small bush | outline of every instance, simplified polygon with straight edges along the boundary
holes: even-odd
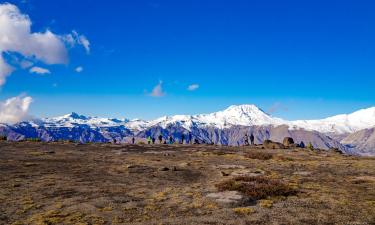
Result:
[[[273,155],[271,153],[256,151],[252,151],[248,153],[244,156],[247,158],[253,159],[266,160],[272,159]]]
[[[33,142],[41,142],[41,139],[39,138],[27,138],[26,141]]]
[[[263,199],[270,197],[279,196],[287,196],[292,195],[297,192],[286,184],[278,180],[270,178],[258,176],[254,177],[240,176],[242,177],[236,177],[218,184],[216,186],[219,191],[237,191],[245,195],[252,201]]]
[[[261,200],[259,203],[260,206],[264,208],[272,208],[273,204],[273,202],[274,201],[270,200],[264,199],[266,200]]]
[[[247,215],[251,214],[255,212],[255,209],[247,207],[241,207],[237,208],[234,208],[233,210],[236,214],[243,215]]]
[[[0,136],[0,141],[6,141],[7,139],[7,137],[5,136]]]

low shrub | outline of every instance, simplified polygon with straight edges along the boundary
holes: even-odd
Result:
[[[259,176],[242,176],[240,177],[235,177],[229,180],[227,180],[216,185],[219,191],[237,191],[243,194],[247,197],[252,201],[260,200],[261,199],[265,199],[269,197],[282,196],[287,196],[295,194],[296,190],[290,187],[286,184],[278,180],[270,178]]]
[[[267,160],[272,159],[273,155],[271,153],[256,151],[252,151],[248,153],[245,156],[246,158],[262,160]]]
[[[236,214],[243,215],[247,215],[251,214],[255,212],[255,209],[254,208],[244,207],[240,207],[238,208],[234,208],[233,210]]]
[[[0,141],[6,141],[7,139],[7,137],[5,136],[0,136]]]
[[[27,138],[26,141],[35,142],[41,142],[41,139],[39,138]]]

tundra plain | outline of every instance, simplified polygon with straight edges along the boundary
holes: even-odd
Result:
[[[156,224],[375,224],[375,158],[342,155],[336,152],[302,149],[263,149],[259,146],[255,147],[232,147],[201,145],[129,145],[20,142],[0,142],[0,224]]]

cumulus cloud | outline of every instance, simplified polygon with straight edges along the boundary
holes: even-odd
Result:
[[[6,79],[6,77],[10,75],[14,69],[6,63],[2,57],[1,52],[0,50],[0,87],[5,83]]]
[[[19,122],[24,120],[28,118],[28,112],[30,105],[32,101],[32,98],[27,96],[25,97],[17,96],[19,97],[15,97],[5,100],[4,102],[0,102],[0,123],[6,123],[11,124]]]
[[[16,53],[21,55],[27,59],[31,59],[34,61],[40,61],[46,64],[66,64],[68,61],[68,54],[67,45],[72,45],[80,44],[88,51],[90,51],[90,44],[86,37],[74,31],[70,34],[71,40],[65,38],[70,35],[58,35],[53,33],[49,30],[42,32],[31,32],[31,27],[32,23],[28,15],[22,14],[16,5],[5,3],[0,5],[0,87],[6,82],[6,77],[10,75],[14,69],[5,61],[3,53]]]
[[[197,84],[193,84],[189,85],[187,89],[190,91],[194,91],[198,89],[200,86]]]
[[[75,70],[78,74],[79,73],[83,71],[83,67],[82,66],[78,66],[80,67],[75,68]]]
[[[55,64],[68,64],[68,45],[81,45],[85,48],[86,52],[90,52],[90,43],[84,35],[81,35],[74,31],[70,34],[71,40],[65,38],[70,35],[61,35],[55,34],[48,29],[42,32],[32,32],[31,27],[32,23],[29,16],[21,13],[17,6],[9,3],[0,3],[0,87],[4,85],[8,76],[17,68],[27,69],[31,67],[30,72],[42,74],[51,72],[47,69],[39,67],[32,67],[35,62],[41,62],[48,65]],[[19,96],[11,98],[0,103],[0,122],[5,123],[15,123],[27,118],[29,107],[32,101],[32,97],[23,97]],[[4,56],[17,57],[17,62],[11,66],[7,60],[9,57]]]
[[[43,74],[49,74],[51,73],[50,70],[40,67],[35,66],[33,67],[29,70],[30,73]]]
[[[162,81],[160,81],[153,89],[151,93],[149,95],[153,97],[162,97],[166,95],[166,94],[163,89],[162,85]]]

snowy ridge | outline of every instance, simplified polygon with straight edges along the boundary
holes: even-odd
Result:
[[[349,114],[343,114],[335,116],[320,120],[303,120],[291,121],[289,124],[291,128],[303,128],[307,130],[313,130],[318,131],[324,133],[334,133],[338,134],[353,133],[361,130],[370,128],[375,127],[375,107],[371,107],[371,108],[359,110],[353,113]]]
[[[178,124],[182,126],[187,129],[189,129],[193,126],[202,127],[206,127],[210,126],[220,128],[220,129],[227,128],[238,125],[245,126],[250,126],[275,125],[279,125],[287,123],[284,120],[277,118],[272,117],[264,112],[260,109],[254,105],[241,105],[237,106],[231,106],[225,110],[213,113],[207,114],[200,114],[191,116],[189,115],[179,115],[168,117],[163,117],[150,122],[150,124],[154,125],[158,125],[164,128],[169,125]]]
[[[303,120],[289,121],[274,117],[266,113],[254,105],[239,105],[237,106],[231,106],[225,110],[209,114],[185,115],[165,116],[154,120],[148,121],[137,119],[132,120],[126,119],[104,118],[83,116],[76,113],[68,114],[60,117],[48,118],[29,122],[34,126],[57,127],[74,127],[80,125],[85,125],[93,128],[114,127],[123,126],[131,130],[140,131],[147,129],[154,126],[159,126],[164,128],[168,126],[177,125],[189,130],[194,127],[202,128],[207,127],[215,127],[220,129],[227,128],[234,126],[264,126],[269,125],[273,126],[288,125],[291,130],[303,129],[307,130],[316,131],[323,133],[334,133],[338,134],[353,133],[363,129],[375,127],[375,107],[360,110],[350,114],[344,114],[335,116],[320,120]]]

